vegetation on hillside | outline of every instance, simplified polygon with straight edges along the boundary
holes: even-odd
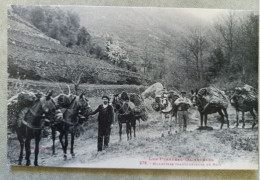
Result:
[[[79,11],[67,11],[67,9],[53,6],[12,6],[14,12],[31,23],[46,35],[60,41],[63,45],[68,47],[74,52],[84,52],[89,56],[97,61],[104,62],[134,72],[141,73],[153,81],[149,82],[161,81],[168,88],[175,88],[187,90],[212,85],[228,89],[247,83],[257,88],[258,78],[258,22],[259,18],[258,14],[252,12],[230,11],[222,11],[218,18],[213,20],[208,23],[197,23],[202,21],[190,15],[186,12],[172,11],[157,9],[152,10],[148,9],[118,9],[121,13],[121,17],[114,17],[115,9],[106,8],[101,10],[94,11],[90,9],[86,8],[87,16],[83,16]],[[116,82],[120,84],[127,83],[140,84],[142,82],[135,79],[135,75]],[[142,18],[138,17],[142,14]],[[70,60],[76,60],[76,58]]]

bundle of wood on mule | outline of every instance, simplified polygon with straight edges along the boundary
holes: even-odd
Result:
[[[207,104],[204,106],[204,110],[210,105],[216,106],[220,106],[226,108],[228,107],[228,102],[229,102],[228,98],[225,94],[223,90],[222,92],[220,89],[213,87],[205,87],[207,88],[203,88],[198,91],[198,97],[202,99],[206,100]]]
[[[17,125],[18,127],[21,125],[22,119],[27,111],[28,111],[29,107],[31,107],[36,99],[36,98],[40,96],[40,93],[36,94],[35,94],[31,92],[21,92],[12,97],[8,100],[8,107],[7,105],[8,111],[8,128],[13,131],[14,131],[14,129]]]
[[[156,94],[155,100],[152,104],[152,108],[156,111],[159,112],[161,109],[161,98],[164,96],[166,96],[169,101],[173,106],[174,110],[175,109],[174,102],[180,97],[180,93],[178,91],[174,90],[170,90],[169,92],[161,91],[161,93],[157,95]]]
[[[139,117],[144,121],[146,121],[148,119],[148,115],[146,110],[144,102],[141,96],[135,93],[129,93],[129,97],[131,102],[133,102],[134,106],[135,104],[134,115]]]
[[[123,91],[121,94],[121,99],[127,103],[128,103],[129,107],[131,110],[134,116],[139,117],[144,121],[146,121],[148,118],[145,107],[142,97],[135,93],[127,93]]]
[[[239,87],[235,88],[236,93],[241,96],[244,100],[245,103],[257,102],[258,100],[258,94],[256,89],[251,86],[246,84],[247,85],[242,86],[244,87]]]
[[[161,110],[160,106],[161,108],[160,104],[161,100],[161,95],[156,95],[155,100],[151,105],[153,109],[157,112],[158,112]]]

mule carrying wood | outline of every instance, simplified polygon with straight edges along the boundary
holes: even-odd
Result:
[[[247,85],[242,86],[244,87],[239,87],[235,88],[236,93],[242,97],[244,99],[245,103],[250,103],[256,101],[258,101],[258,97],[257,90],[251,86],[246,84]]]
[[[229,101],[227,97],[224,92],[214,87],[207,87],[199,90],[198,93],[199,98],[204,100],[209,103],[204,107],[204,111],[206,108],[206,107],[210,105],[221,106],[225,108],[229,107],[228,106],[228,103]]]
[[[36,99],[37,98],[35,94],[31,92],[23,92],[19,93],[8,100],[8,107],[7,105],[8,111],[8,118],[9,116],[8,123],[8,128],[13,130],[14,127],[18,125],[18,128],[21,124],[23,119],[26,112],[28,111],[29,107],[31,107]]]
[[[129,98],[130,100],[130,104],[129,102],[130,106],[133,102],[134,106],[134,108],[132,105],[134,115],[136,116],[140,116],[140,118],[144,121],[146,121],[148,119],[147,114],[143,100],[138,94],[132,93],[128,93]]]

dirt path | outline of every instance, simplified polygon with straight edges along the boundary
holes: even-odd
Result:
[[[160,115],[155,113],[150,114],[149,121],[137,123],[137,129],[136,133],[137,137],[128,142],[124,131],[121,139],[123,141],[119,142],[118,128],[117,123],[112,130],[110,142],[110,147],[104,152],[97,154],[97,131],[95,122],[86,132],[76,139],[75,146],[76,157],[72,158],[68,153],[68,159],[64,162],[62,149],[58,140],[56,142],[56,155],[52,156],[51,145],[51,139],[46,138],[41,141],[41,150],[39,156],[39,163],[43,166],[55,166],[78,167],[100,167],[104,168],[108,167],[151,168],[170,168],[159,164],[154,165],[154,161],[149,158],[178,158],[185,159],[208,158],[212,159],[218,168],[228,166],[233,162],[240,162],[245,165],[247,164],[253,167],[257,167],[258,151],[258,128],[251,130],[251,122],[246,123],[245,129],[235,127],[235,111],[229,108],[230,125],[230,129],[227,129],[226,124],[220,131],[220,124],[217,120],[218,114],[209,116],[208,125],[213,127],[214,131],[201,131],[197,130],[199,123],[198,113],[194,112],[190,121],[186,132],[179,132],[163,137],[161,135],[163,129]],[[18,140],[9,140],[9,147],[19,147]],[[248,121],[252,120],[251,116],[247,114],[246,118]],[[143,161],[149,163],[144,166],[139,163]],[[18,148],[11,156],[18,155]],[[184,167],[181,165],[174,168],[179,168]],[[176,126],[173,132],[179,129]],[[33,160],[34,155],[30,156]],[[122,130],[125,131],[125,125]],[[13,159],[12,163],[16,162]],[[185,161],[184,163],[189,163]]]

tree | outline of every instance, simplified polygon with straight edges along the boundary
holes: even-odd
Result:
[[[192,28],[187,35],[181,37],[178,44],[179,44],[177,48],[178,56],[181,60],[184,60],[184,65],[186,70],[187,76],[191,75],[196,74],[196,78],[194,79],[199,82],[199,86],[203,86],[204,74],[204,65],[206,60],[206,56],[208,45],[208,41],[205,35],[205,33],[202,33],[202,29],[199,27],[195,27],[197,28]]]
[[[242,45],[238,47],[238,53],[241,58],[241,66],[242,66],[240,70],[242,75],[242,81],[245,83],[249,83],[257,87],[258,75],[258,53],[259,33],[259,15],[249,14],[241,24],[239,28],[238,37],[238,43]]]
[[[217,46],[221,47],[222,51],[224,55],[224,60],[221,73],[218,75],[224,79],[229,79],[229,81],[241,81],[241,83],[248,83],[257,86],[258,70],[258,16],[253,14],[244,13],[243,15],[232,12],[227,13],[229,14],[224,14],[219,21],[215,25],[215,30],[212,36],[213,38],[215,35],[215,40],[213,43]]]
[[[121,47],[120,46],[118,41],[108,41],[106,42],[106,46],[108,57],[108,58],[112,63],[113,64],[123,68],[126,67],[126,64],[131,63],[128,57],[126,50]]]
[[[77,59],[75,63],[69,65],[69,64],[64,63],[64,65],[59,64],[58,67],[51,64],[48,68],[48,74],[44,76],[46,76],[48,80],[50,80],[54,82],[62,82],[71,83],[73,84],[75,93],[78,94],[80,84],[85,83],[96,83],[99,73],[97,69],[89,67],[86,63],[82,60]],[[64,62],[66,61],[64,58]],[[56,69],[59,68],[59,70]]]
[[[63,77],[70,79],[71,82],[74,86],[75,93],[78,94],[79,90],[79,87],[81,83],[85,82],[85,83],[92,79],[93,77],[97,77],[98,75],[98,71],[93,68],[90,68],[86,66],[81,64],[76,64],[78,65],[71,66],[67,66],[67,67],[63,75],[65,76]]]
[[[85,27],[81,27],[79,30],[79,32],[77,36],[77,43],[75,44],[80,45],[86,45],[90,40],[90,35],[87,31]]]

